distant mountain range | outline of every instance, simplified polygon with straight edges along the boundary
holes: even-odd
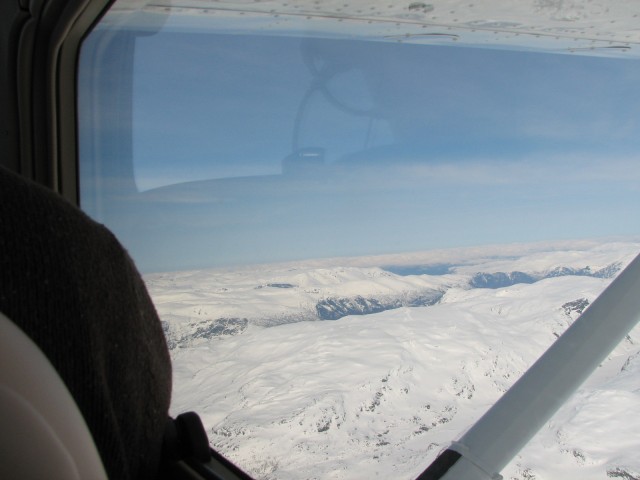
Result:
[[[244,317],[224,317],[201,319],[191,323],[191,328],[176,329],[170,321],[165,321],[163,326],[171,349],[190,345],[199,341],[239,334],[243,333],[251,322],[263,325],[278,325],[313,320],[337,320],[347,316],[372,314],[403,307],[420,307],[433,305],[438,303],[448,288],[488,288],[493,289],[504,288],[518,284],[531,284],[544,279],[568,276],[580,276],[610,279],[621,269],[621,262],[615,262],[593,271],[589,266],[579,268],[562,266],[558,266],[546,272],[525,272],[521,271],[503,272],[477,272],[469,278],[463,276],[438,288],[413,288],[404,284],[404,290],[346,297],[332,296],[319,299],[307,304],[300,301],[298,314],[291,312],[289,307],[272,316],[260,315],[256,318],[249,313]],[[253,287],[257,290],[266,289],[286,289],[299,290],[300,286],[290,283],[267,283]],[[400,276],[432,276],[421,272],[430,271],[429,266],[411,266],[406,268]],[[375,287],[377,276],[367,277],[366,270],[362,276]],[[387,271],[386,276],[396,275],[386,267],[380,270]],[[448,265],[447,272],[455,271],[455,265]],[[371,286],[362,285],[363,292],[371,290]],[[437,276],[445,275],[439,272]],[[231,286],[224,291],[230,291]]]

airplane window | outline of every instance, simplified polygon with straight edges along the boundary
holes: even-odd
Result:
[[[410,1],[396,17],[328,14],[282,4],[277,12],[241,2],[227,8],[209,2],[128,7],[119,1],[84,42],[79,69],[80,190],[83,209],[115,232],[142,271],[163,323],[174,365],[173,410],[199,412],[213,447],[256,478],[415,478],[436,456],[480,417],[590,304],[640,250],[640,162],[639,61],[628,49],[539,35],[503,36],[509,25],[462,24],[458,30],[431,26],[427,21],[437,13],[434,6]],[[637,379],[640,372],[640,330],[633,330],[577,393],[502,473],[508,479],[640,477]],[[344,4],[363,9],[363,1]]]

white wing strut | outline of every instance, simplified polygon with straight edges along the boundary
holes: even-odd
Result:
[[[577,389],[635,325],[640,319],[640,254],[628,266],[572,325],[464,436],[438,457],[424,473],[419,476],[419,480],[494,480],[503,478],[499,473],[521,449]]]

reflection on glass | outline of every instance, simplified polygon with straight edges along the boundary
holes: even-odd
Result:
[[[133,69],[132,137],[134,185],[132,204],[113,214],[113,226],[146,271],[315,257],[383,253],[503,242],[629,234],[637,228],[628,222],[637,199],[638,96],[634,94],[638,73],[636,62],[602,58],[330,39],[163,32],[136,39]],[[166,231],[158,251],[148,245],[146,228]]]

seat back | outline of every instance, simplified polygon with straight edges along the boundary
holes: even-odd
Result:
[[[113,234],[53,192],[0,168],[0,309],[43,353],[64,383],[86,423],[108,477],[120,480],[155,479],[159,473],[163,435],[168,414],[171,389],[171,363],[161,324],[143,281],[132,261]],[[27,377],[38,378],[38,372],[13,373],[13,360],[9,357],[0,364],[5,374],[12,375],[18,384]],[[46,387],[24,398],[40,398],[49,404],[51,396]],[[38,455],[29,455],[32,464],[38,461]],[[17,398],[13,394],[8,402],[15,403]],[[26,431],[15,427],[12,434]],[[65,427],[66,419],[58,425]],[[8,478],[22,478],[14,474]]]

